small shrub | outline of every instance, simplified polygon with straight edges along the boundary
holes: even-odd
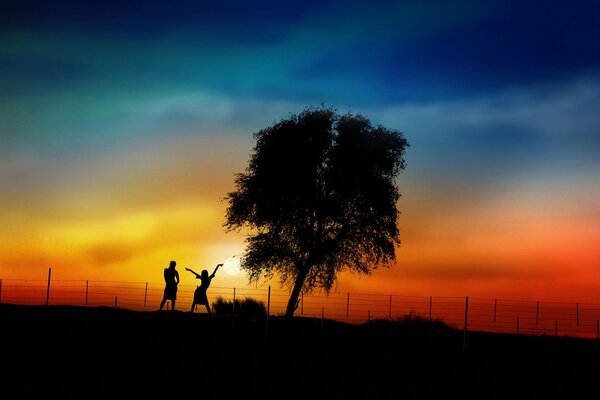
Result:
[[[453,328],[441,320],[437,319],[430,320],[427,318],[413,314],[408,314],[392,320],[386,319],[375,319],[365,324],[369,325],[373,329],[382,331],[382,330],[410,335],[423,335],[448,333]]]
[[[235,301],[235,313],[234,310],[234,302],[230,300],[226,300],[219,296],[213,304],[213,310],[218,315],[236,315],[245,318],[254,319],[266,317],[266,308],[264,303],[248,297],[241,300],[237,299]]]
[[[433,319],[431,320],[425,317],[420,316],[412,314],[410,314],[396,319],[396,322],[402,326],[409,326],[411,330],[419,331],[424,332],[422,331],[432,330],[439,333],[443,332],[447,332],[450,330],[450,326],[443,321],[439,319]]]

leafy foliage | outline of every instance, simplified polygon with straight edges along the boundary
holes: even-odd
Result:
[[[408,143],[401,132],[373,125],[365,116],[352,114],[338,115],[333,109],[321,107],[307,109],[256,133],[256,142],[246,171],[235,176],[236,190],[227,195],[228,206],[225,227],[229,230],[250,229],[246,251],[241,260],[241,265],[253,282],[278,275],[282,284],[294,285],[286,315],[293,314],[300,290],[309,291],[317,286],[329,291],[339,272],[346,268],[352,271],[367,274],[380,265],[389,265],[395,258],[395,247],[400,244],[397,222],[398,214],[396,205],[399,193],[394,180],[398,173],[405,168],[404,153]]]

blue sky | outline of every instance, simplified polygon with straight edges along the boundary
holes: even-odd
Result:
[[[186,119],[186,106],[180,109],[177,100],[200,96],[226,99],[239,103],[260,101],[294,103],[298,106],[323,103],[362,112],[391,106],[482,98],[506,97],[506,91],[530,91],[544,97],[543,89],[559,91],[577,82],[596,86],[600,57],[600,34],[594,17],[598,11],[593,2],[429,2],[425,1],[325,2],[225,2],[213,5],[207,2],[82,2],[70,1],[45,2],[5,1],[0,56],[5,130],[23,135],[26,141],[32,133],[79,131],[83,126],[110,126],[138,122],[143,102],[154,104],[147,112],[153,113],[162,101],[178,109],[163,118]],[[10,145],[16,138],[2,138]]]

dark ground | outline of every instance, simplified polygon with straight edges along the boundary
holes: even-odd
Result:
[[[600,342],[596,340],[539,336],[510,335],[470,332],[467,337],[467,352],[462,352],[463,332],[423,321],[399,322],[376,321],[359,326],[318,319],[298,318],[291,322],[275,316],[269,320],[269,339],[265,341],[265,321],[230,316],[209,318],[205,315],[176,312],[138,312],[119,309],[60,306],[21,306],[0,304],[0,396],[5,399],[22,398],[88,398],[108,399],[112,398],[255,399],[544,399],[593,398],[597,396],[600,379]]]

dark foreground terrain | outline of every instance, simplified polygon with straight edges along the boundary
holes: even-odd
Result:
[[[467,351],[463,352],[463,332],[449,329],[443,325],[421,321],[399,322],[375,321],[361,326],[303,318],[287,321],[279,317],[269,319],[269,337],[265,338],[265,321],[230,316],[209,318],[205,315],[176,312],[138,312],[119,309],[57,306],[20,306],[0,304],[0,396],[5,399],[24,398],[50,398],[107,399],[116,398],[245,399],[541,399],[596,398],[600,381],[600,341],[583,339],[491,334],[472,332],[467,335]]]

